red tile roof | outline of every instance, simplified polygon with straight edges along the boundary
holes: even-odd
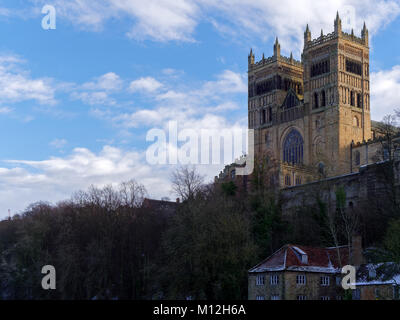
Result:
[[[283,247],[259,264],[248,271],[252,273],[271,271],[294,270],[300,271],[319,272],[329,272],[334,273],[338,272],[340,265],[337,252],[337,248],[326,248],[310,247],[298,245],[292,245],[288,244]],[[341,264],[343,266],[348,264],[349,253],[348,246],[343,246],[338,248],[339,249]],[[302,255],[306,255],[306,259],[302,261]]]

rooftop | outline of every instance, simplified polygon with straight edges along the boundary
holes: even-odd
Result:
[[[348,264],[348,257],[349,251],[348,246],[322,248],[288,244],[281,248],[262,262],[249,270],[249,273],[258,273],[272,271],[284,271],[282,270],[293,271],[319,272],[328,273],[336,273],[340,272],[340,266]],[[340,253],[342,263],[340,265],[337,253],[338,249]]]

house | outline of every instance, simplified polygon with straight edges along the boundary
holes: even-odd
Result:
[[[364,264],[359,267],[357,271],[356,282],[355,284],[356,288],[353,292],[352,296],[353,300],[396,300],[400,299],[400,267],[398,264],[391,262],[386,263],[368,264]]]
[[[249,300],[342,300],[344,292],[341,286],[341,267],[348,264],[349,258],[349,246],[325,248],[319,248],[288,244],[281,248],[272,255],[259,264],[249,270],[248,283],[248,296]]]

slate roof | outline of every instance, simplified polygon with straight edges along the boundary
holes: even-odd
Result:
[[[365,264],[361,265],[357,272],[355,286],[377,285],[384,285],[389,284],[396,285],[400,285],[400,265],[392,262],[385,262],[387,263]]]
[[[262,262],[249,270],[249,273],[257,273],[273,271],[284,271],[282,270],[293,271],[318,272],[325,273],[336,273],[340,272],[340,265],[336,250],[339,249],[342,263],[342,266],[348,264],[349,253],[348,246],[325,248],[311,247],[289,244],[284,246]],[[306,255],[306,259],[302,261],[302,255]]]

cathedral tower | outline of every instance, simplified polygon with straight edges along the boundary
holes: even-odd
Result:
[[[314,40],[308,24],[304,33],[304,47],[301,61],[294,60],[292,53],[289,58],[281,55],[281,46],[277,38],[275,41],[272,56],[256,61],[252,49],[248,57],[248,127],[255,130],[255,156],[257,160],[267,161],[272,158],[278,163],[273,179],[281,187],[288,187],[314,181],[324,177],[330,177],[352,172],[351,144],[366,141],[371,138],[370,100],[369,83],[369,51],[368,32],[365,23],[361,32],[361,37],[357,37],[352,30],[350,34],[343,32],[341,20],[338,13],[334,22],[334,31],[325,35],[323,31]]]
[[[308,107],[309,133],[312,143],[308,145],[311,163],[326,171],[326,175],[333,176],[348,173],[351,159],[349,147],[353,141],[357,143],[371,138],[371,129],[369,91],[369,59],[368,32],[365,23],[360,37],[355,36],[353,31],[349,34],[342,31],[341,20],[338,13],[334,23],[334,32],[326,35],[321,32],[321,36],[311,41],[311,33],[307,25],[302,61],[304,65],[304,102]]]
[[[266,58],[263,53],[261,60],[256,63],[252,49],[248,58],[248,81],[249,85],[248,94],[248,122],[250,129],[255,129],[255,150],[256,158],[261,159],[271,158],[280,159],[281,149],[282,126],[280,124],[285,123],[296,118],[301,118],[303,114],[301,107],[304,91],[303,86],[303,66],[301,62],[294,59],[292,53],[289,58],[281,55],[281,47],[278,38],[276,38],[273,49],[273,56]]]

